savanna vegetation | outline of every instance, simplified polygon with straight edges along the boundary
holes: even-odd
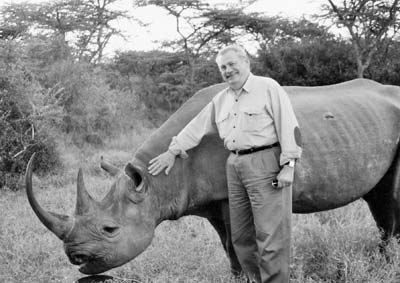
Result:
[[[121,34],[112,21],[130,16],[112,5],[118,0],[60,0],[39,3],[4,4],[0,8],[0,212],[0,282],[70,282],[82,276],[68,261],[58,240],[43,227],[33,214],[27,202],[21,177],[31,154],[37,152],[34,185],[43,206],[62,212],[73,212],[77,168],[84,167],[86,182],[92,193],[100,198],[107,190],[113,180],[98,168],[101,155],[121,168],[129,160],[135,150],[166,118],[199,89],[222,81],[213,59],[218,49],[225,44],[237,42],[248,48],[255,74],[270,76],[284,85],[304,85],[309,86],[333,84],[359,77],[369,78],[382,83],[400,85],[399,1],[324,1],[324,15],[310,19],[291,19],[254,13],[247,14],[242,11],[248,1],[238,1],[235,6],[222,9],[211,6],[200,0],[136,1],[129,2],[139,9],[142,5],[157,5],[176,18],[177,40],[165,42],[159,50],[118,52],[111,57],[104,57],[104,49],[112,37]],[[379,253],[379,233],[365,203],[361,201],[344,208],[316,214],[294,216],[292,282],[399,282],[400,247],[394,242],[390,244],[388,258]],[[113,282],[128,282],[122,278],[135,278],[144,282],[241,282],[230,275],[228,263],[216,233],[205,220],[194,217],[188,217],[177,221],[163,223],[158,229],[152,246],[134,261],[108,273],[117,278]],[[351,36],[345,38],[332,32],[327,23],[347,29]]]

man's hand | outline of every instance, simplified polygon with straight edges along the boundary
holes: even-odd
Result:
[[[166,151],[153,159],[149,161],[150,166],[148,167],[149,173],[153,175],[158,175],[165,167],[165,174],[168,175],[174,164],[176,156],[171,152],[170,151]]]
[[[291,186],[293,182],[294,176],[294,168],[289,166],[285,165],[280,172],[277,177],[278,185],[277,183],[277,188],[281,188],[289,186]]]

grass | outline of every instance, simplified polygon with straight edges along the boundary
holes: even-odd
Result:
[[[400,282],[399,270],[400,262],[400,245],[393,242],[389,247],[391,262],[388,263],[378,250],[379,234],[366,204],[362,200],[342,208],[320,213],[293,216],[293,251],[291,267],[291,283],[339,283],[344,282],[359,283],[391,283]],[[110,282],[130,282],[123,278],[138,278],[143,282],[219,282],[236,283],[241,282],[230,275],[228,262],[216,233],[207,221],[198,217],[185,217],[175,221],[165,221],[157,229],[152,245],[136,259],[120,267],[105,273],[119,279]],[[14,192],[3,189],[0,193],[0,282],[72,282],[84,276],[68,260],[63,251],[62,243],[39,222],[29,205],[24,191]],[[103,150],[88,148],[80,149],[60,144],[60,149],[63,154],[64,169],[54,175],[43,178],[34,177],[34,188],[41,205],[52,211],[68,214],[72,214],[75,204],[76,176],[78,167],[84,168],[86,185],[93,196],[99,199],[106,193],[113,180],[98,168],[101,154],[121,167],[130,159],[133,151],[150,131],[143,132],[121,137],[109,143],[107,148]]]

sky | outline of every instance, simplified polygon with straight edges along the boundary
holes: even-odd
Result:
[[[166,11],[158,7],[151,6],[140,8],[133,8],[132,1],[128,0],[121,0],[116,3],[116,7],[122,10],[126,10],[134,17],[139,19],[147,24],[147,27],[142,27],[134,21],[124,19],[115,21],[113,25],[123,31],[125,38],[117,37],[111,38],[109,43],[105,51],[105,56],[111,56],[117,51],[140,50],[148,51],[159,48],[160,44],[155,41],[159,41],[175,39],[179,37],[176,31],[176,25],[174,17],[167,15]],[[258,0],[246,8],[244,12],[256,12],[265,13],[270,16],[277,15],[293,18],[297,18],[319,13],[321,5],[328,2],[325,0]],[[207,0],[212,5],[218,5],[220,9],[226,3],[232,4],[240,0]],[[0,4],[25,2],[27,0],[0,0]],[[47,0],[31,0],[28,2],[42,2]]]

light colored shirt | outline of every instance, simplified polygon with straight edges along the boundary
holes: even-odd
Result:
[[[281,148],[280,165],[286,164],[290,159],[296,159],[300,158],[302,150],[300,145],[298,123],[287,94],[281,86],[274,80],[270,78],[250,75],[240,92],[236,93],[228,87],[217,94],[212,100],[197,116],[193,118],[179,134],[173,138],[169,148],[171,152],[184,158],[188,157],[186,151],[198,145],[204,135],[217,132],[228,150],[245,149],[273,144],[279,141]]]

